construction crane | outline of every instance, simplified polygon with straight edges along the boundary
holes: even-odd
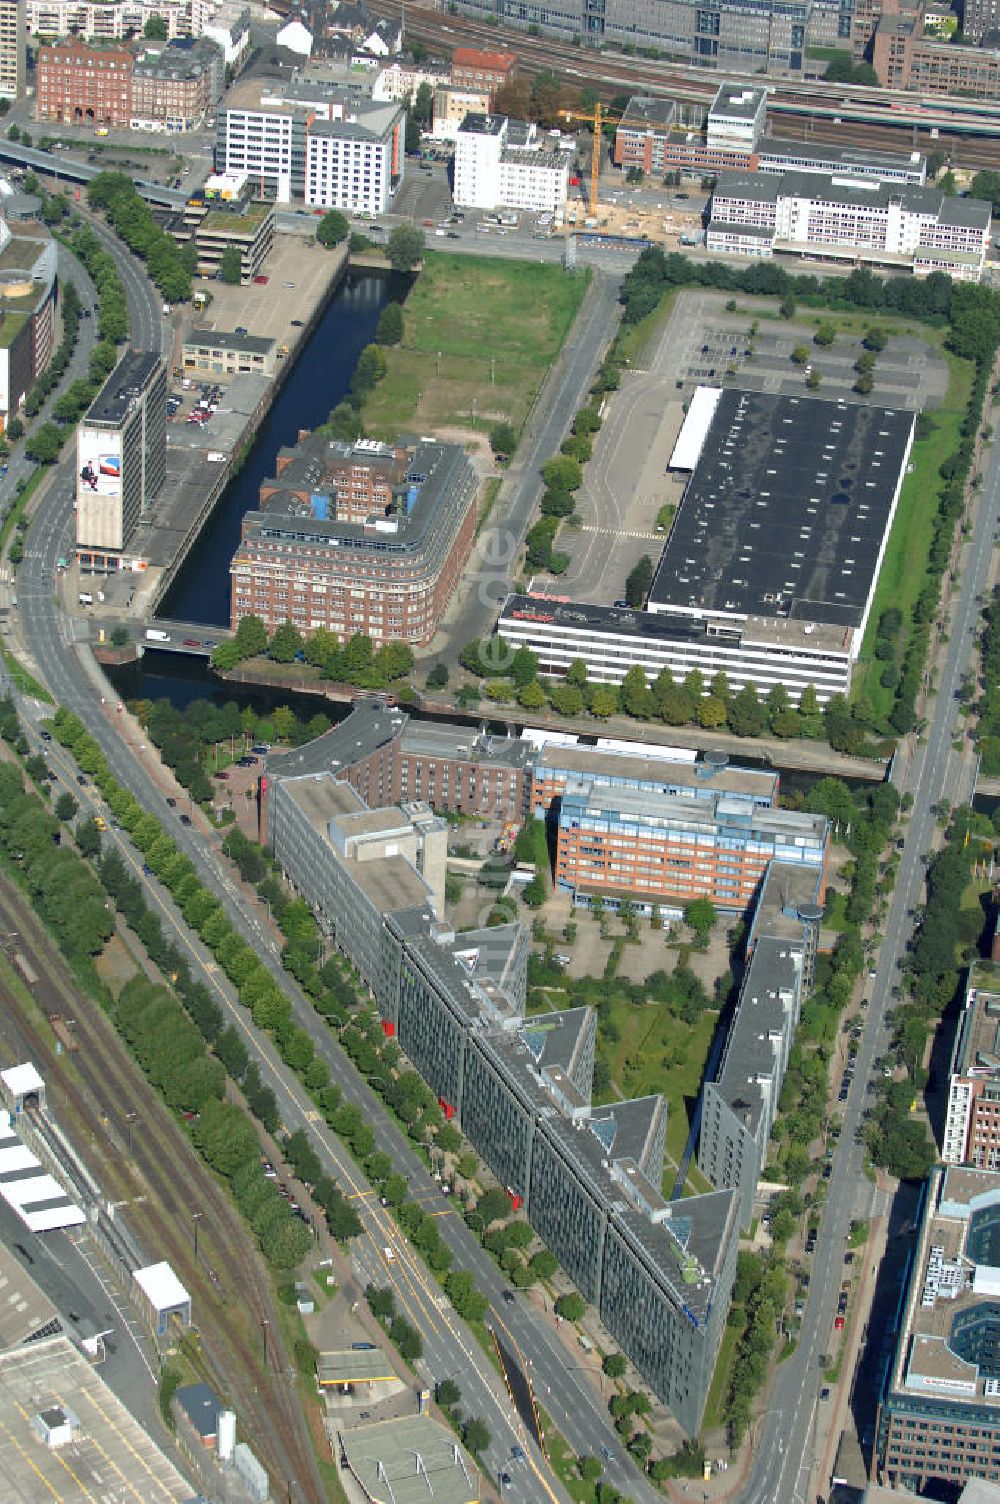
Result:
[[[602,125],[606,122],[620,119],[622,116],[605,111],[599,100],[595,106],[593,114],[570,111],[559,111],[568,122],[575,121],[592,124],[593,130],[593,142],[590,187],[590,216],[596,216],[598,201],[598,189],[601,161]]]

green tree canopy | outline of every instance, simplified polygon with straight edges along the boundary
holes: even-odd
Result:
[[[625,597],[631,607],[641,607],[644,603],[653,582],[654,571],[651,559],[645,553],[638,561],[627,577],[625,589]]]
[[[423,257],[425,246],[425,238],[422,230],[409,224],[401,224],[393,228],[388,237],[386,248],[387,257],[393,270],[399,272],[407,272],[412,270]]]
[[[346,239],[350,231],[349,222],[342,212],[338,210],[331,210],[325,214],[319,222],[316,231],[316,239],[322,245],[329,248],[338,245]]]
[[[402,306],[398,302],[390,301],[381,311],[376,329],[375,340],[377,344],[384,346],[394,346],[399,344],[402,339],[404,330]]]
[[[230,245],[225,247],[219,265],[219,275],[221,280],[228,285],[239,286],[242,281],[242,258],[239,250],[236,246]]]

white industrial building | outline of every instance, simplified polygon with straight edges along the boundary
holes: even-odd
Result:
[[[0,1109],[0,1198],[32,1233],[39,1233],[84,1224],[86,1219],[85,1213],[27,1146],[13,1125],[14,1119],[9,1111]],[[26,1096],[38,1097],[41,1079],[31,1066],[19,1066],[7,1074],[15,1079],[5,1084],[6,1100],[23,1101]]]
[[[875,179],[797,171],[776,175],[765,173],[722,175],[712,196],[706,242],[708,251],[768,258],[778,251],[868,262],[911,270],[919,276],[939,270],[958,280],[980,281],[990,240],[991,206],[987,201],[947,195],[939,188],[883,183]]]
[[[492,210],[503,208],[553,213],[562,209],[567,195],[569,172],[575,142],[570,138],[548,138],[535,125],[510,120],[505,116],[468,114],[459,127],[456,136],[454,194],[455,204],[465,207]]]
[[[176,1317],[184,1328],[191,1326],[191,1297],[168,1262],[164,1261],[134,1271],[132,1276],[139,1306],[144,1309],[157,1336],[163,1336],[167,1331],[171,1318]]]

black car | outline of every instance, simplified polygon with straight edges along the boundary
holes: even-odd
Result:
[[[181,814],[179,818],[182,825],[191,826],[192,822],[191,817],[186,814]]]
[[[292,327],[303,327],[303,321],[300,319],[291,319],[290,323]]]
[[[167,805],[172,808],[176,807],[176,799],[171,796],[167,796],[166,801]]]

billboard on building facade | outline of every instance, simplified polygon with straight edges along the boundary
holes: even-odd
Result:
[[[122,454],[121,433],[84,427],[79,430],[77,492],[78,502],[89,496],[120,497],[122,482]]]

